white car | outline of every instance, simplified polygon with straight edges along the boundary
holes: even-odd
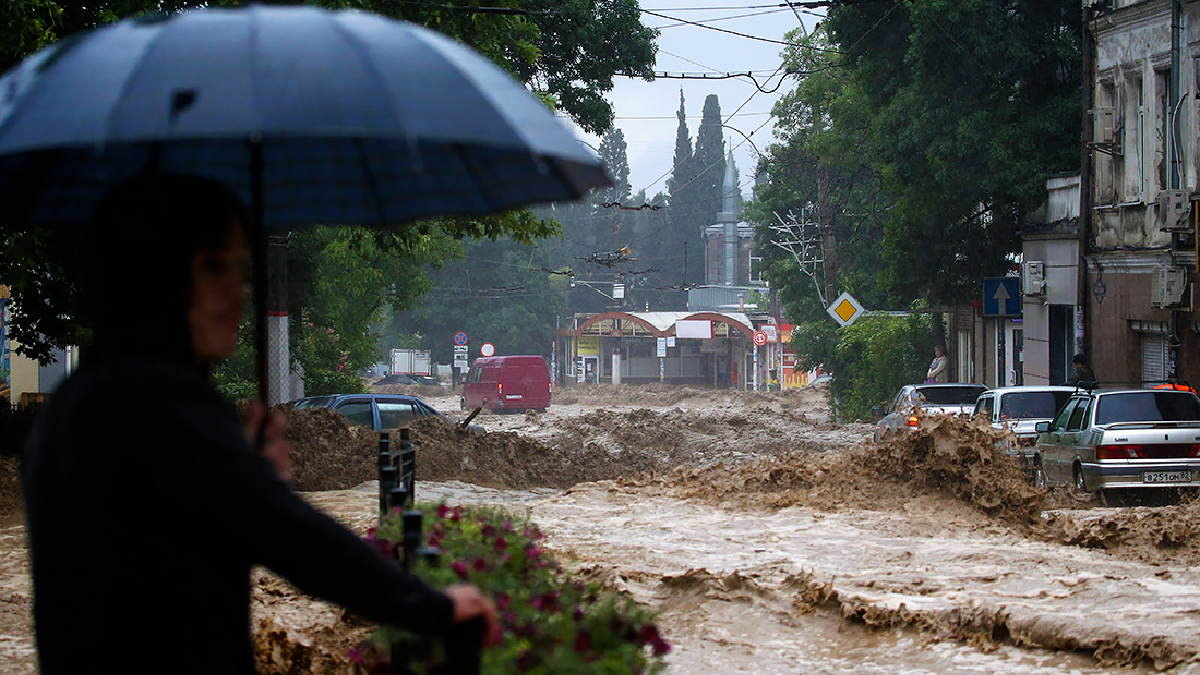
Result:
[[[919,418],[918,413],[922,416],[945,414],[962,415],[971,413],[976,399],[988,389],[982,384],[949,383],[904,385],[887,409],[877,406],[873,411],[877,417],[882,417],[876,425],[873,440],[878,443],[888,435],[917,426]]]
[[[1070,386],[1013,386],[996,388],[984,392],[975,403],[973,415],[986,418],[994,428],[999,430],[1007,428],[1013,432],[1016,438],[1015,445],[1006,447],[1008,454],[1019,458],[1021,465],[1032,475],[1037,435],[1036,422],[1052,420],[1075,392],[1077,388]]]

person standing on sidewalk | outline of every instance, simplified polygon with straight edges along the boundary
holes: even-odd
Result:
[[[935,347],[935,358],[933,359],[927,372],[926,383],[943,383],[948,382],[946,348],[940,344]]]

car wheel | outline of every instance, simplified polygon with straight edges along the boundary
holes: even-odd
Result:
[[[467,409],[467,405],[465,399],[465,397],[460,397],[460,410],[465,410]]]
[[[1033,469],[1033,487],[1043,491],[1050,486],[1050,481],[1046,479],[1046,467],[1042,466],[1042,459],[1039,457],[1034,460]]]
[[[1083,474],[1082,469],[1079,465],[1076,465],[1074,469],[1074,488],[1081,493],[1088,494],[1092,492],[1088,490],[1086,486],[1086,481]]]

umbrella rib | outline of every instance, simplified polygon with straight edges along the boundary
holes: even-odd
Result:
[[[361,137],[353,138],[366,186],[374,202],[378,218],[378,224],[382,227],[387,225],[386,208],[373,172]]]
[[[363,72],[369,73],[374,77],[377,90],[386,91],[386,80],[379,71],[369,53],[354,33],[346,28],[335,16],[331,21],[336,32],[343,37],[349,49],[356,54],[363,64]],[[402,119],[399,111],[390,97],[382,96],[381,100],[398,128],[403,128]]]
[[[113,100],[118,103],[111,108],[105,126],[104,138],[111,138],[118,119],[119,101],[124,101],[129,90],[151,61],[147,56],[157,45],[163,34],[165,28],[159,27],[154,30],[152,37],[146,40],[141,53],[136,62],[136,66],[129,70],[128,74],[121,86],[117,95]]]

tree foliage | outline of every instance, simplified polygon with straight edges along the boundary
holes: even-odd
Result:
[[[859,3],[831,8],[827,23],[842,60],[848,86],[845,93],[858,101],[859,109],[844,116],[845,108],[831,107],[833,127],[838,133],[865,122],[864,150],[897,202],[885,220],[883,241],[888,283],[907,299],[924,296],[933,302],[965,301],[978,293],[980,277],[1005,273],[1009,255],[1019,249],[1018,230],[1024,216],[1044,200],[1046,177],[1078,166],[1081,67],[1079,3],[1070,0],[925,0],[921,2]]]
[[[687,129],[685,100],[681,90],[676,142],[671,175],[668,180],[671,239],[676,264],[682,266],[686,259],[686,274],[681,268],[678,272],[683,284],[693,285],[705,282],[705,252],[703,234],[705,227],[715,224],[720,209],[725,166],[724,144],[719,99],[715,94],[707,96],[694,144]]]
[[[417,334],[422,347],[431,350],[434,362],[449,363],[453,360],[452,337],[459,331],[468,333],[474,357],[479,355],[478,346],[484,342],[493,343],[497,354],[537,354],[550,357],[557,319],[567,311],[568,276],[545,271],[545,249],[509,240],[462,242],[458,260],[430,273],[431,290],[405,311],[398,312],[388,325],[393,334]]]
[[[829,396],[835,416],[842,420],[869,419],[873,407],[883,404],[903,386],[922,380],[933,355],[932,320],[930,314],[915,314],[905,317],[865,317],[848,326],[838,328],[829,322],[812,322],[800,325],[792,335],[798,356],[805,367],[822,364],[836,375],[830,385]]]

